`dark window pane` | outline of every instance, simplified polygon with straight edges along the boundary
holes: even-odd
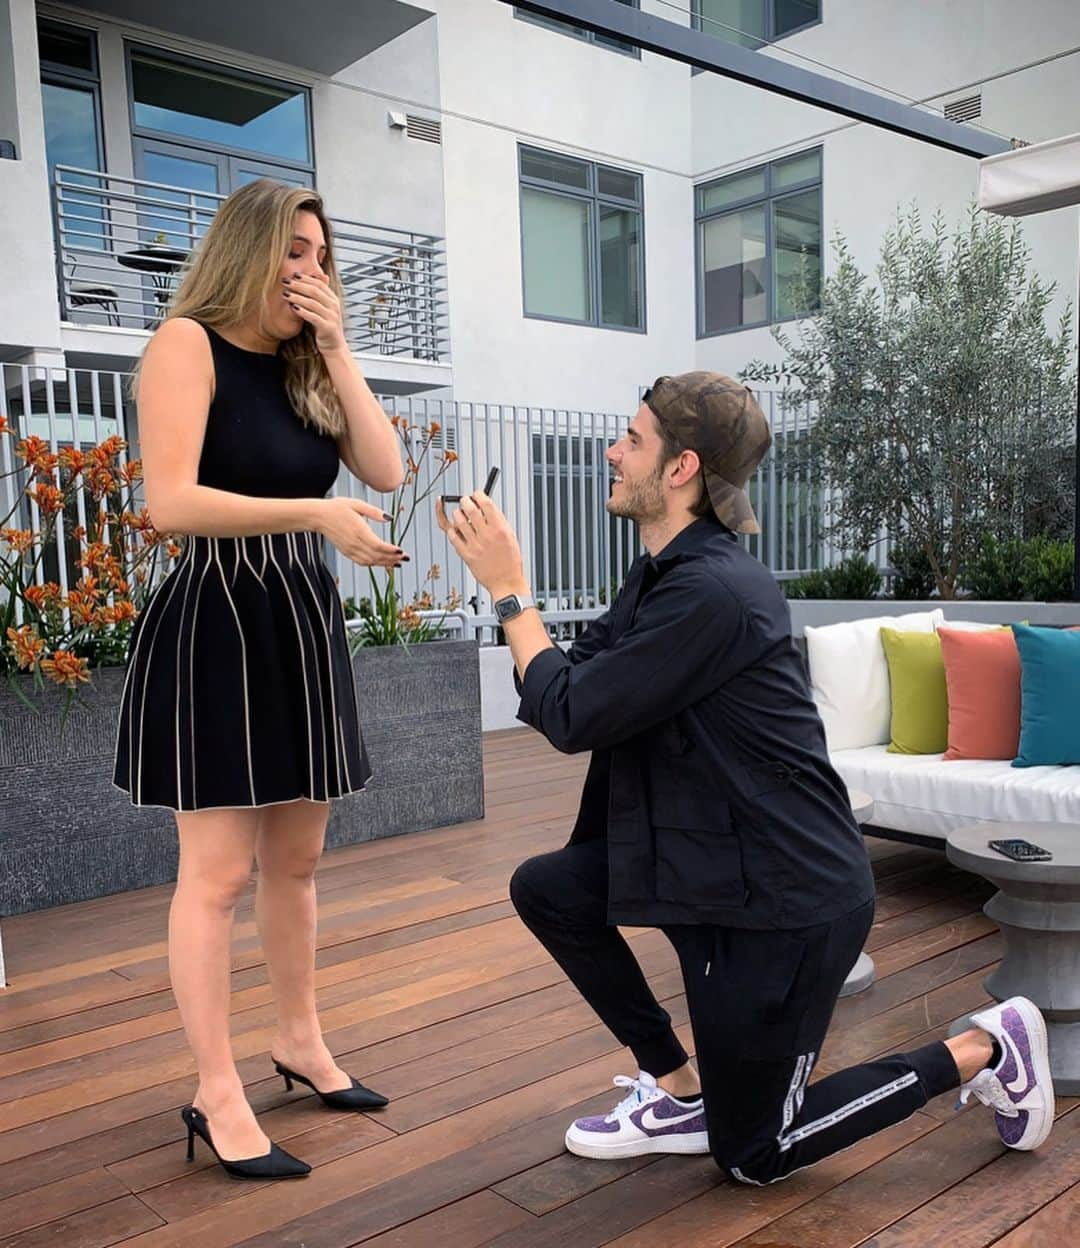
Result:
[[[570,23],[542,15],[532,13],[526,10],[515,9],[515,15],[535,24],[560,33],[567,34],[582,39],[587,38],[587,32]]]
[[[700,227],[700,248],[704,305],[704,331],[708,333],[763,322],[767,319],[765,216],[765,206],[757,206],[703,222]]]
[[[697,207],[699,214],[705,213],[722,208],[742,200],[765,195],[765,173],[763,168],[731,176],[697,188]]]
[[[696,0],[695,11],[699,28],[706,33],[741,46],[759,49],[766,41],[766,0]]]
[[[625,41],[595,33],[592,36],[596,44],[625,53],[638,54],[637,45]],[[616,0],[630,8],[640,8],[639,0]]]
[[[773,191],[778,191],[804,182],[821,180],[821,151],[814,151],[774,163],[773,167],[772,186]]]
[[[529,149],[521,149],[520,155],[522,176],[541,179],[576,189],[589,190],[589,166],[584,162],[546,152]]]
[[[294,161],[309,161],[306,92],[270,83],[244,80],[212,68],[174,63],[137,52],[131,59],[136,126]]]
[[[524,283],[524,307],[527,314],[579,321],[592,321],[591,273],[592,269],[588,202],[546,192],[529,187],[522,187],[522,236]]]
[[[819,300],[821,243],[821,216],[820,193],[817,188],[773,201],[774,219],[775,254],[774,261],[775,305],[774,320],[802,315],[817,308]]]
[[[92,73],[96,72],[94,49],[94,35],[71,28],[40,24],[38,28],[39,58],[42,64],[64,67]]]
[[[607,325],[631,328],[642,328],[642,315],[640,293],[640,214],[636,211],[600,205],[600,246],[602,322]]]
[[[791,31],[820,19],[820,0],[773,0],[774,36],[779,37]]]
[[[164,208],[145,215],[142,243],[157,243],[181,250],[189,251],[206,231],[221,201],[209,196],[143,186],[140,192],[154,199],[176,201],[177,209]],[[145,176],[152,182],[163,183],[192,192],[221,192],[217,159],[210,154],[202,159],[149,150],[145,152],[143,164]]]
[[[640,198],[641,179],[639,175],[599,165],[597,172],[598,194],[639,202]]]
[[[97,117],[94,90],[45,82],[41,87],[48,169],[51,183],[56,165],[73,165],[82,169],[95,170],[99,168]],[[71,188],[72,182],[99,188],[101,179],[65,171],[62,175],[65,185],[57,191],[62,242],[65,247],[101,250],[105,244],[104,206],[100,194],[81,194]]]

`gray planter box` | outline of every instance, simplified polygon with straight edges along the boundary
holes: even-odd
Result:
[[[33,714],[0,678],[0,917],[171,881],[176,875],[177,849],[173,812],[160,808],[137,808],[112,784],[115,732],[124,673],[119,669],[103,669],[72,708],[62,737],[59,729],[65,695],[54,689],[32,694],[29,679],[23,686],[40,711]],[[435,642],[403,650],[391,648],[359,651],[354,659],[362,726],[374,774],[364,793],[333,803],[327,845],[336,846],[484,817],[484,804],[478,651],[473,642]]]

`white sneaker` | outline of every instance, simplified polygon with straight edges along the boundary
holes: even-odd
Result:
[[[680,1102],[659,1087],[651,1074],[641,1071],[637,1079],[619,1075],[613,1080],[616,1086],[631,1089],[628,1094],[608,1115],[582,1118],[572,1123],[565,1136],[566,1149],[577,1155],[595,1159],[614,1159],[655,1153],[708,1154],[709,1148],[703,1104],[699,1096],[695,1101]]]
[[[966,1103],[971,1095],[995,1110],[995,1120],[1000,1137],[1008,1147],[1024,1151],[1036,1149],[1049,1136],[1054,1120],[1055,1100],[1049,1065],[1046,1026],[1040,1011],[1029,999],[1017,996],[971,1017],[971,1024],[989,1033],[998,1043],[1003,1057],[996,1067],[982,1070],[960,1090],[960,1103]]]

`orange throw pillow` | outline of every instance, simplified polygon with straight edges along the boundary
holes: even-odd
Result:
[[[939,628],[948,694],[948,746],[943,759],[1015,759],[1019,748],[1021,709],[1021,662],[1015,636],[1011,628],[980,632],[952,630],[946,626]]]

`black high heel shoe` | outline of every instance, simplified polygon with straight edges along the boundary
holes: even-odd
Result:
[[[326,1106],[336,1109],[360,1111],[385,1107],[389,1102],[388,1098],[367,1088],[351,1075],[352,1087],[324,1093],[317,1088],[311,1080],[289,1069],[273,1058],[274,1069],[284,1078],[286,1091],[292,1091],[294,1081],[304,1084],[315,1092]]]
[[[288,1153],[272,1142],[269,1153],[253,1158],[230,1161],[224,1159],[219,1155],[210,1135],[208,1123],[206,1116],[192,1106],[185,1106],[180,1113],[188,1131],[187,1162],[194,1161],[194,1137],[197,1133],[212,1151],[219,1163],[230,1176],[236,1179],[270,1179],[303,1177],[310,1173],[311,1166]]]

